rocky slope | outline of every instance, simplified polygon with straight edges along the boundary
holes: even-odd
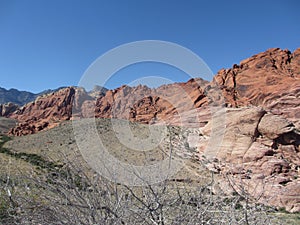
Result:
[[[178,83],[162,86],[156,89],[151,89],[145,86],[140,85],[136,87],[123,86],[117,89],[108,91],[100,94],[97,98],[81,88],[77,88],[71,87],[63,89],[57,92],[39,97],[33,102],[27,104],[8,116],[19,121],[19,125],[10,131],[9,133],[17,136],[22,135],[31,134],[47,128],[55,127],[61,121],[79,118],[95,117],[100,118],[113,118],[126,119],[139,122],[146,123],[158,121],[167,121],[175,115],[181,114],[188,110],[206,105],[207,101],[204,91],[204,86],[208,83],[200,79],[192,79],[186,83]]]
[[[60,89],[59,91],[44,95],[39,97],[34,101],[27,104],[20,108],[12,114],[9,115],[10,118],[15,119],[19,122],[17,126],[9,131],[12,134],[18,136],[35,133],[42,130],[51,128],[57,126],[61,121],[70,120],[72,116],[72,107],[75,114],[77,108],[81,108],[81,105],[84,101],[92,99],[84,90],[79,88],[70,87],[68,88]],[[75,90],[77,93],[75,97]]]
[[[105,96],[98,99],[97,98],[95,116],[98,117],[111,117],[125,119],[138,122],[147,123],[153,123],[156,121],[169,121],[169,118],[177,114],[181,114],[185,111],[204,106],[207,102],[206,96],[204,94],[204,87],[208,83],[200,79],[192,79],[185,83],[176,83],[162,86],[155,89],[151,89],[145,86],[140,85],[136,87],[123,86],[115,90],[107,92]]]
[[[300,48],[292,53],[287,50],[281,50],[277,48],[256,55],[243,61],[238,65],[234,65],[232,69],[220,70],[214,78],[212,86],[217,85],[222,91],[226,105],[230,107],[238,107],[238,109],[227,109],[225,115],[218,116],[214,121],[215,130],[224,130],[224,137],[212,136],[207,132],[211,130],[211,121],[203,130],[203,134],[206,139],[223,139],[214,151],[207,147],[209,143],[199,140],[198,147],[202,156],[210,158],[207,162],[207,166],[218,173],[223,174],[223,188],[232,190],[232,186],[238,193],[249,193],[260,202],[279,207],[284,207],[290,212],[300,212],[300,167],[300,122]]]

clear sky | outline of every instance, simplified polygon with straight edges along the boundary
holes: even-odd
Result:
[[[239,1],[193,0],[100,0],[96,1],[86,0],[79,1],[73,0],[18,0],[0,0],[0,87],[9,88],[14,88],[36,92],[61,86],[77,85],[84,72],[92,62],[107,51],[119,45],[134,41],[145,40],[161,40],[173,42],[188,48],[200,56],[215,74],[219,69],[230,67],[243,59],[272,47],[279,47],[293,51],[300,46],[300,1],[296,0],[258,0]],[[127,73],[122,74],[107,84],[108,88],[114,88],[145,75],[155,75],[163,73],[174,81],[185,81],[188,76],[172,69],[157,65],[150,67],[148,63],[145,67],[139,66],[123,70]]]

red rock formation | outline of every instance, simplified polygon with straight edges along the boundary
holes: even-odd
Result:
[[[165,121],[176,125],[195,126],[203,126],[208,120],[209,111],[207,107],[211,96],[206,96],[209,92],[215,95],[213,101],[217,102],[221,94],[216,89],[221,88],[227,106],[239,107],[248,105],[261,106],[275,114],[282,114],[299,128],[300,124],[300,93],[300,48],[293,53],[275,48],[253,56],[230,69],[221,69],[210,84],[200,79],[192,79],[185,83],[177,83],[163,86],[153,89],[140,85],[136,87],[123,86],[114,90],[101,93],[95,101],[82,90],[77,89],[77,95],[74,88],[68,88],[40,98],[34,102],[28,104],[10,117],[20,120],[20,127],[12,130],[10,134],[19,135],[33,133],[39,130],[54,126],[57,122],[70,119],[72,115],[72,99],[75,98],[73,117],[88,117],[95,116],[101,118],[118,118],[145,123]],[[185,113],[199,108],[201,113],[199,123],[195,123],[195,116]]]
[[[133,121],[145,123],[156,121],[169,121],[172,116],[203,106],[207,104],[207,99],[204,93],[204,86],[208,83],[200,79],[192,79],[185,83],[177,83],[168,85],[164,85],[154,90],[142,85],[135,87],[130,87],[125,85],[117,89],[106,92],[105,96],[98,98],[95,104],[95,117],[102,118],[114,118],[127,119]],[[88,113],[84,113],[84,115],[91,115],[92,112]],[[82,110],[86,112],[86,109]]]
[[[287,118],[295,122],[297,127],[299,127],[300,111],[300,48],[293,53],[287,50],[282,50],[278,48],[268,49],[267,51],[253,56],[248,59],[241,61],[240,65],[235,65],[230,69],[221,69],[214,78],[214,82],[222,89],[227,105],[237,107],[250,105],[261,106],[268,110],[270,110],[275,114],[282,114]]]
[[[9,132],[9,133],[17,136],[22,135],[31,134],[44,129],[47,128],[53,127],[61,121],[70,119],[72,113],[71,109],[74,96],[75,90],[74,88],[66,88],[50,94],[45,96],[39,97],[33,102],[28,103],[13,114],[9,117],[19,121],[18,125]]]
[[[141,86],[133,87],[123,86],[117,89],[101,93],[96,101],[77,91],[75,103],[73,110],[73,116],[86,117],[94,116],[102,118],[119,118],[146,123],[159,120],[170,121],[174,124],[180,124],[179,120],[181,115],[185,114],[184,118],[190,116],[185,113],[190,110],[199,108],[203,109],[207,105],[209,101],[205,87],[216,87],[221,89],[227,105],[237,107],[250,105],[261,106],[265,109],[270,111],[274,114],[282,114],[294,123],[299,128],[300,106],[300,100],[299,96],[300,84],[299,80],[300,74],[300,49],[297,49],[294,53],[276,48],[253,56],[241,62],[240,65],[234,65],[232,69],[221,69],[210,84],[199,79],[193,79],[185,83],[181,83],[166,85],[160,87],[156,89],[151,89],[145,86]],[[26,127],[32,127],[33,123],[39,123],[43,121],[51,124],[55,121],[65,120],[71,118],[71,100],[62,96],[61,100],[56,105],[56,97],[61,95],[62,91],[54,94],[45,96],[34,102],[27,105],[22,109],[10,116],[19,120]],[[39,129],[43,129],[48,126],[38,124]],[[186,122],[190,119],[183,118]],[[32,133],[35,128],[30,132],[24,133]],[[74,94],[74,90],[69,94]],[[15,134],[16,130],[11,132]]]
[[[152,90],[152,94],[141,99],[136,102],[132,107],[130,113],[130,120],[140,122],[146,123],[150,122],[159,122],[163,121],[169,124],[175,116],[179,116],[183,117],[184,112],[206,106],[207,104],[207,98],[204,93],[204,90],[206,83],[199,79],[192,79],[185,83],[178,83],[167,85],[162,86],[156,89]]]

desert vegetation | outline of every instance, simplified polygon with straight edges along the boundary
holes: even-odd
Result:
[[[247,192],[234,191],[228,194],[218,188],[218,175],[201,167],[201,162],[189,158],[186,165],[198,169],[198,174],[192,173],[190,168],[184,168],[180,172],[157,184],[149,184],[145,181],[143,186],[129,186],[124,184],[116,183],[102,177],[93,171],[82,158],[72,135],[70,123],[66,123],[58,127],[26,138],[20,137],[12,139],[5,136],[1,136],[1,164],[1,171],[0,220],[2,224],[161,224],[282,224],[289,220],[290,224],[296,224],[300,217],[296,214],[288,214],[256,202]],[[108,120],[99,120],[98,124],[104,135],[111,135],[109,131]],[[182,129],[172,127],[168,129],[170,141],[177,136],[182,134]],[[170,152],[166,148],[164,153],[154,152],[153,158],[158,157],[159,161],[163,157],[167,157]],[[130,160],[135,163],[141,155],[137,154],[131,156]],[[143,127],[134,124],[135,129],[143,131]],[[191,147],[186,146],[187,151],[195,151]],[[125,151],[126,158],[131,155]],[[112,153],[117,157],[120,152]]]

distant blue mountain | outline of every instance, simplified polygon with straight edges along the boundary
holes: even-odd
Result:
[[[61,87],[53,90],[49,89],[36,94],[26,91],[20,91],[16,89],[12,88],[8,90],[0,87],[0,104],[4,104],[10,102],[11,102],[20,106],[21,106],[27,103],[35,100],[38,96],[49,93],[57,91],[65,87]]]

